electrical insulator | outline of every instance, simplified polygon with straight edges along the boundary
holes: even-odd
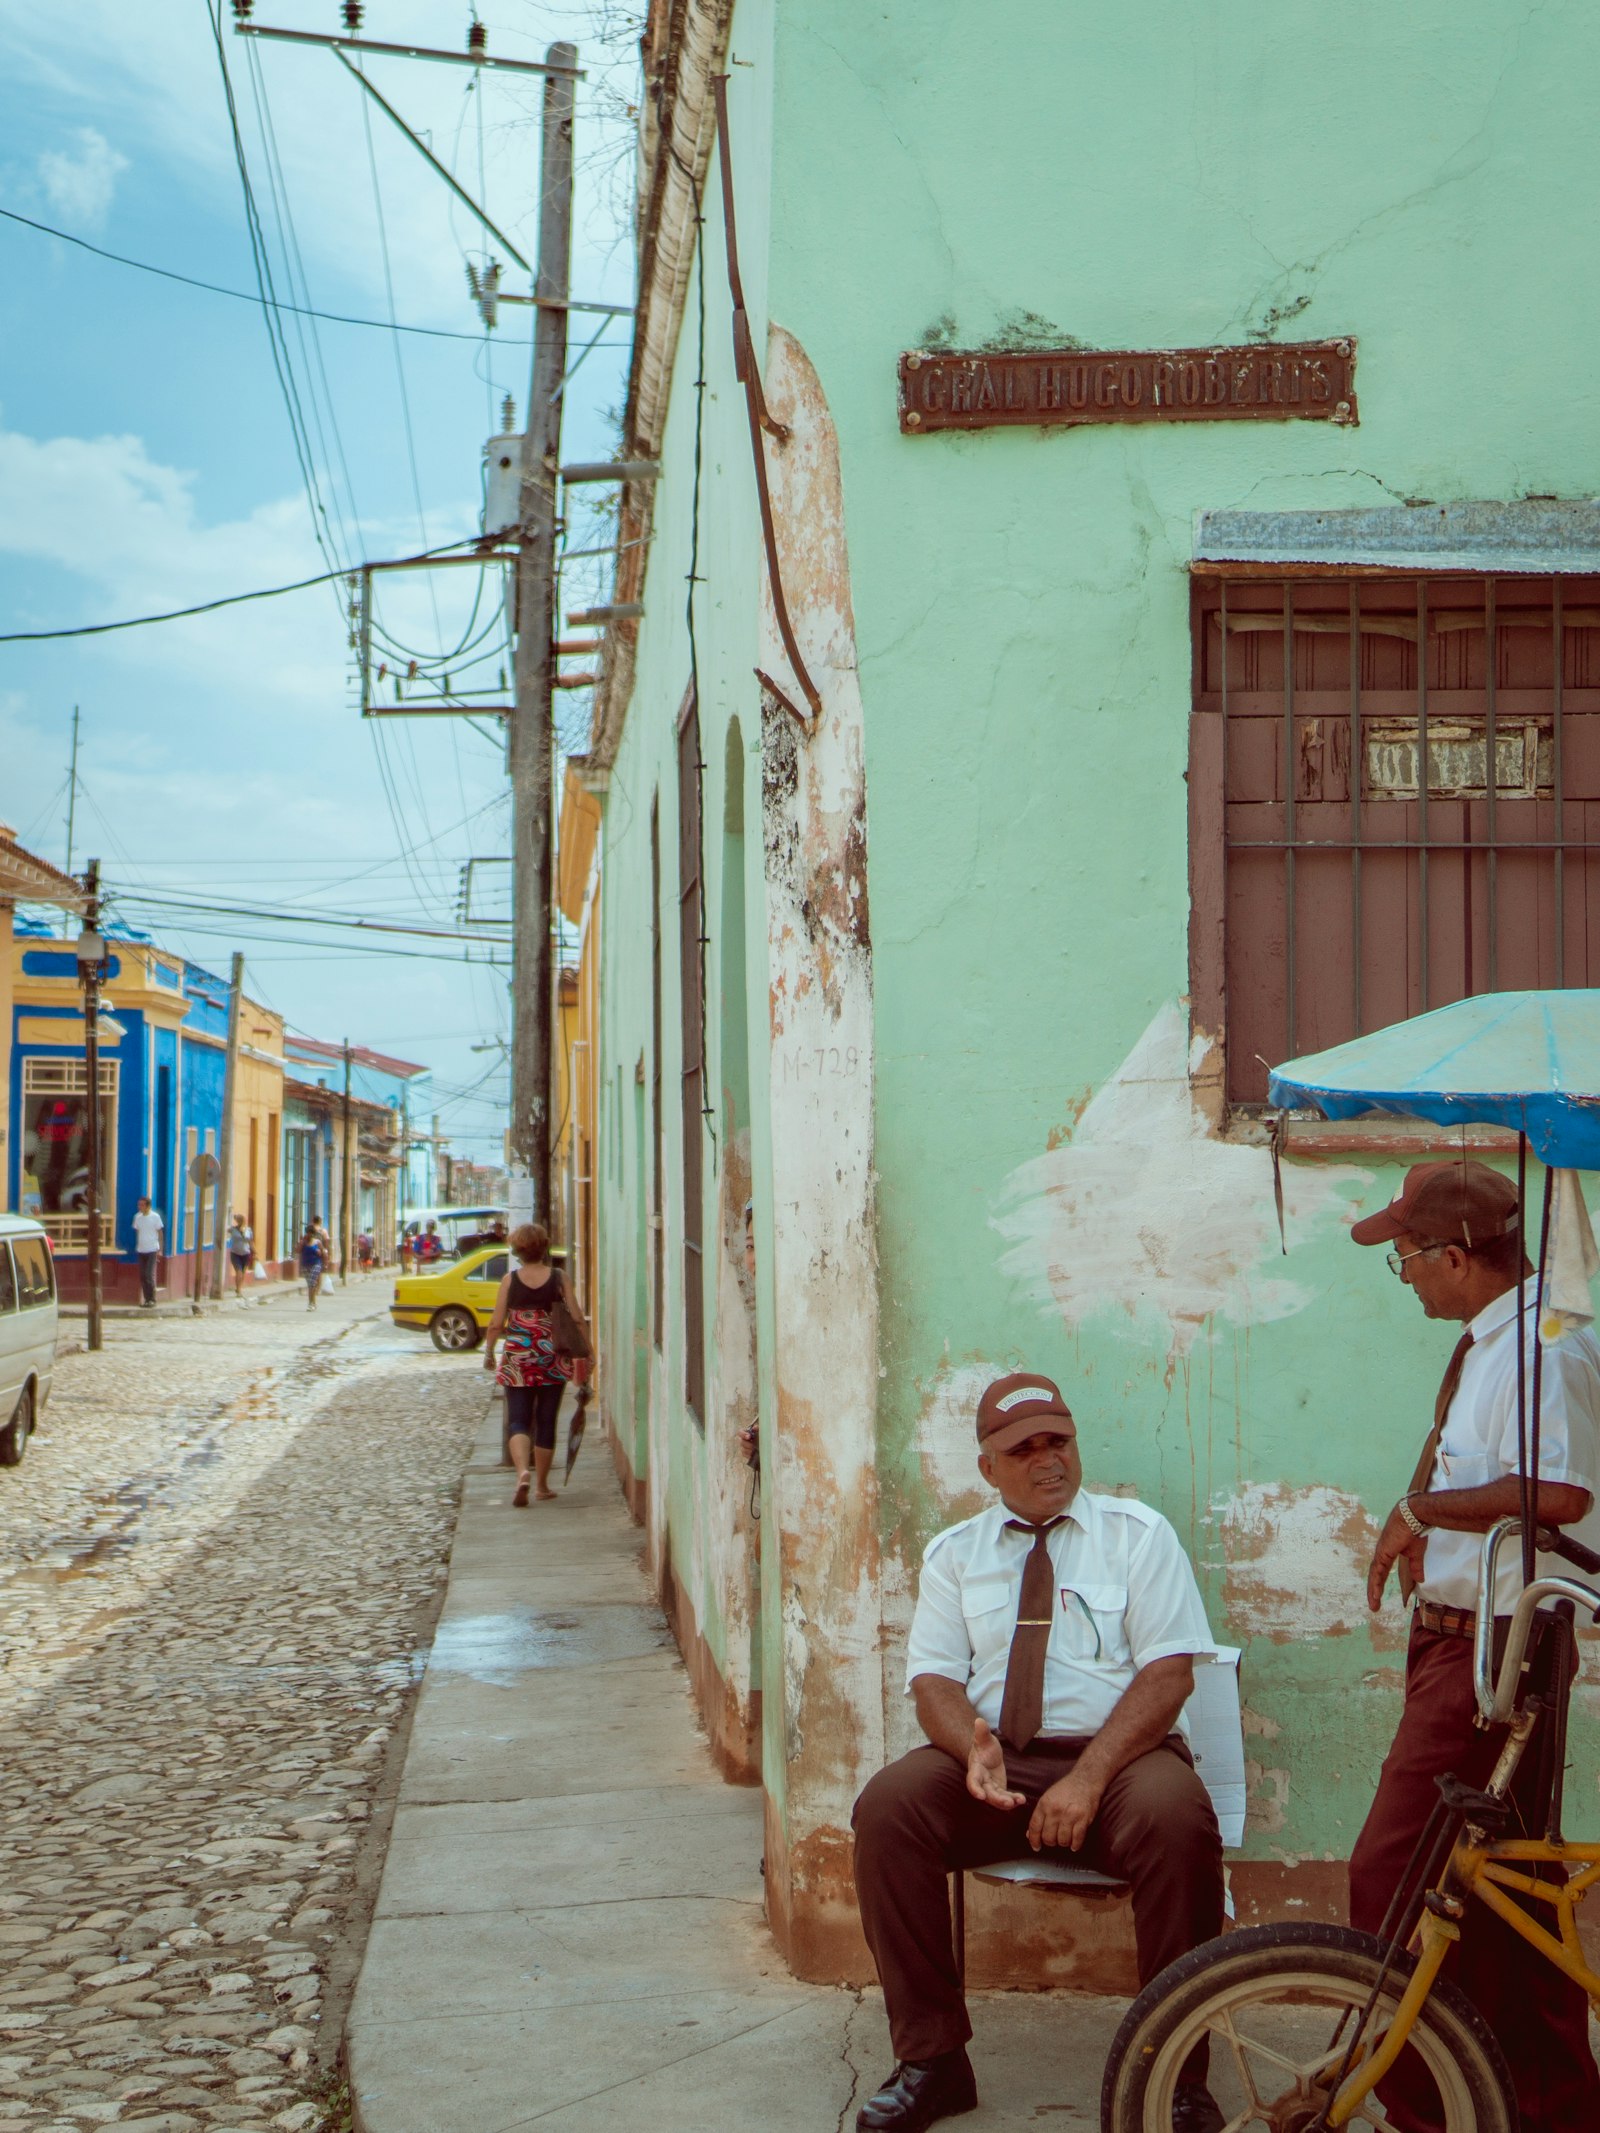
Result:
[[[467,44],[468,53],[481,54],[487,51],[486,27],[475,18],[469,26]]]
[[[343,0],[342,13],[346,29],[352,34],[359,31],[362,25],[363,13],[363,0]]]
[[[242,24],[248,22],[253,12],[254,0],[232,0],[232,9],[237,21]]]
[[[502,431],[507,434],[513,433],[515,428],[515,398],[508,392],[502,399],[501,413]]]

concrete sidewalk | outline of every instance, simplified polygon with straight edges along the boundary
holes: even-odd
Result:
[[[504,2133],[536,2123],[562,2133],[837,2133],[892,2061],[879,1995],[799,1984],[790,1977],[762,1920],[760,1793],[723,1784],[709,1758],[674,1644],[640,1570],[641,1538],[626,1512],[597,1423],[562,1500],[516,1512],[499,1458],[499,1406],[487,1415],[468,1471],[447,1595],[417,1705],[375,1917],[346,2034],[356,2123],[366,2133]],[[1067,1995],[975,1994],[973,2055],[985,2104],[961,2123],[981,2133],[1096,2126],[1101,2068],[1123,2001]]]

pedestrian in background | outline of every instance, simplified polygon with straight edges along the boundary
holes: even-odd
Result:
[[[327,1263],[321,1226],[314,1221],[307,1225],[298,1249],[298,1265],[306,1286],[308,1298],[308,1309],[315,1310]]]
[[[142,1305],[153,1308],[156,1302],[157,1280],[160,1256],[163,1248],[164,1221],[162,1215],[153,1209],[149,1197],[140,1197],[132,1223],[140,1276]]]
[[[240,1213],[234,1213],[225,1243],[233,1279],[235,1297],[242,1299],[243,1284],[249,1272],[253,1258],[253,1230]]]
[[[486,1339],[484,1364],[505,1392],[504,1436],[517,1476],[513,1505],[523,1508],[529,1500],[531,1440],[535,1501],[555,1499],[547,1480],[554,1455],[557,1422],[563,1390],[575,1377],[587,1374],[587,1365],[558,1350],[551,1315],[562,1305],[588,1347],[588,1331],[564,1273],[549,1263],[549,1237],[544,1228],[530,1223],[514,1229],[508,1242],[519,1263],[500,1283]],[[504,1341],[497,1369],[496,1347]]]
[[[415,1255],[419,1268],[435,1266],[444,1257],[444,1242],[439,1233],[437,1222],[430,1219],[423,1234],[416,1239]]]

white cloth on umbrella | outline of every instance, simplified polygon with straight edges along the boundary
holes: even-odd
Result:
[[[1540,1334],[1548,1344],[1592,1323],[1595,1315],[1590,1283],[1600,1266],[1600,1259],[1577,1170],[1558,1169],[1551,1173],[1551,1215],[1545,1258]]]

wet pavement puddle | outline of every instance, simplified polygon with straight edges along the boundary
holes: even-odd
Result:
[[[536,1669],[567,1668],[676,1651],[670,1632],[658,1609],[648,1605],[603,1604],[572,1611],[547,1611],[525,1608],[443,1618],[438,1624],[429,1660],[430,1671],[465,1675],[491,1683],[508,1683],[514,1675]]]

